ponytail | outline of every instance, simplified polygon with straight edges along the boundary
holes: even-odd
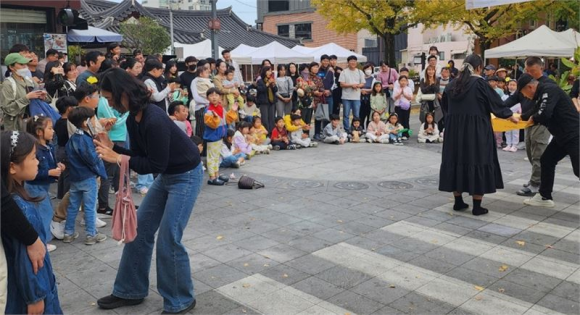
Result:
[[[475,69],[482,66],[483,62],[480,56],[476,54],[472,54],[467,57],[464,61],[463,65],[459,72],[459,75],[457,79],[455,79],[455,84],[451,91],[452,94],[457,95],[461,94],[465,88],[469,79],[472,75]]]

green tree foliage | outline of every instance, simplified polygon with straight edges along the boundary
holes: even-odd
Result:
[[[163,53],[171,44],[171,40],[170,36],[165,28],[152,19],[147,17],[142,17],[139,19],[130,19],[120,24],[120,33],[124,36],[123,44],[124,46],[142,50],[144,54],[148,55],[158,53]]]

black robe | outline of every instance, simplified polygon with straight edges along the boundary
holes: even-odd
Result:
[[[440,172],[439,190],[450,192],[466,192],[472,195],[481,195],[496,192],[496,189],[503,189],[503,182],[491,122],[491,113],[500,118],[507,118],[513,115],[509,107],[504,106],[500,97],[481,76],[472,76],[468,80],[462,92],[455,96],[454,89],[458,80],[453,80],[446,88],[443,94],[441,107],[445,115],[445,124],[444,139]]]

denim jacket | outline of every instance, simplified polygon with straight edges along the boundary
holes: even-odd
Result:
[[[48,185],[57,181],[57,177],[53,177],[48,175],[49,170],[57,168],[57,163],[54,146],[52,144],[48,144],[45,146],[41,145],[37,145],[36,157],[39,162],[38,168],[38,172],[36,178],[32,181],[28,182],[28,184],[35,185]]]
[[[103,179],[107,179],[107,175],[105,169],[103,161],[98,157],[91,137],[79,128],[72,136],[67,143],[66,148],[67,157],[69,161],[70,177],[71,182],[79,182],[95,176],[101,177]]]
[[[8,268],[8,283],[6,311],[7,314],[26,314],[28,305],[44,300],[45,305],[44,314],[62,314],[62,310],[59,302],[56,282],[48,252],[44,259],[44,267],[38,270],[38,274],[34,274],[32,264],[28,256],[26,246],[16,239],[3,233],[2,238],[6,255]],[[46,242],[47,236],[44,231],[41,216],[39,212],[43,210],[39,208],[39,203],[25,201],[19,195],[13,195],[14,200],[18,205],[27,219],[37,232],[44,244]]]

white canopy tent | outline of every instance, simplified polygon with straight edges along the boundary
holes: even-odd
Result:
[[[306,63],[312,61],[312,57],[293,50],[275,41],[269,44],[255,48],[242,44],[232,51],[232,56],[235,54],[246,54],[251,56],[251,65],[261,64],[264,59],[269,59],[272,64],[284,64],[292,62],[299,63]],[[249,62],[245,63],[240,61],[239,64],[250,64]]]
[[[545,57],[568,57],[573,56],[576,48],[580,46],[580,34],[572,29],[562,32],[557,32],[553,31],[543,24],[537,29],[523,37],[501,46],[491,49],[485,51],[485,58],[512,58],[532,56]]]
[[[330,43],[325,45],[317,47],[312,47],[296,46],[291,49],[311,56],[313,61],[320,61],[320,57],[325,54],[329,55],[336,55],[338,63],[346,63],[349,56],[353,55],[357,57],[358,62],[367,62],[367,57],[349,50],[337,44],[333,43]]]
[[[199,59],[206,58],[212,58],[212,44],[210,38],[203,41],[195,44],[184,44],[176,42],[174,44],[175,49],[178,56],[184,58],[188,56],[194,56]],[[232,50],[231,55],[233,60],[240,64],[246,64],[252,61],[249,55],[235,54]],[[219,47],[219,54],[221,57],[221,53],[224,49],[221,47]],[[182,56],[180,56],[179,52],[180,48],[182,51]],[[170,48],[168,48],[167,54],[171,53],[170,52]]]

